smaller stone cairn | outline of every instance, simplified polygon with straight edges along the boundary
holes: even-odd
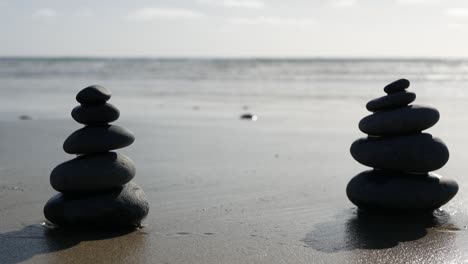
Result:
[[[50,182],[53,188],[59,192],[48,201],[44,208],[44,216],[51,222],[59,226],[102,227],[111,227],[126,228],[139,227],[143,218],[148,214],[149,206],[144,193],[140,187],[131,181],[135,175],[136,169],[133,161],[125,155],[110,151],[131,145],[134,141],[134,135],[127,129],[114,125],[108,125],[119,118],[120,113],[118,109],[111,104],[107,103],[111,96],[111,91],[99,85],[93,85],[82,90],[77,94],[76,99],[81,105],[75,107],[71,114],[74,120],[86,126],[71,134],[62,145],[66,153],[79,155],[73,159],[60,164],[54,168],[50,176]]]
[[[443,167],[449,159],[449,152],[444,142],[428,133],[420,132],[434,126],[439,121],[439,113],[437,109],[431,107],[416,105],[408,105],[416,99],[416,93],[405,91],[411,83],[405,79],[400,79],[386,86],[384,90],[388,95],[369,101],[366,106],[368,110],[374,113],[363,118],[359,124],[359,129],[369,136],[356,140],[352,145],[350,151],[354,159],[364,165],[375,169],[364,171],[356,176],[349,182],[346,190],[348,198],[361,209],[372,209],[418,211],[430,211],[436,209],[445,204],[455,196],[458,190],[458,185],[455,181],[445,179],[431,172]]]

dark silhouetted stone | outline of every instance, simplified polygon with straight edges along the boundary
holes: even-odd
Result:
[[[244,120],[250,120],[255,121],[259,118],[255,115],[250,113],[245,113],[247,114],[243,114],[239,117]]]
[[[131,159],[122,154],[111,152],[81,155],[76,158],[63,163],[54,168],[51,174],[50,179],[51,186],[56,190],[60,192],[78,192],[106,190],[118,188],[132,180],[135,174],[135,165]]]
[[[413,102],[416,98],[416,93],[403,91],[378,98],[369,101],[366,105],[367,110],[373,112],[393,109],[406,106]]]
[[[440,139],[433,137],[430,134],[424,133],[413,134],[390,137],[369,137],[356,140],[351,146],[350,152],[355,160],[364,165],[375,168],[382,169],[397,170],[411,172],[424,172],[433,171],[438,169],[445,165],[449,158],[449,152],[446,146]]]
[[[458,190],[458,185],[455,181],[451,180],[442,179],[431,173],[418,175],[401,172],[395,172],[375,170],[370,170],[361,173],[356,176],[349,182],[346,190],[347,195],[351,202],[361,208],[368,209],[386,209],[409,210],[433,210],[443,205],[455,196]]]
[[[115,125],[107,125],[103,126],[87,126],[72,133],[65,141],[63,145],[65,152],[72,154],[85,154],[99,152],[104,152],[125,147],[131,145],[135,139],[133,133],[126,129]]]
[[[84,105],[104,104],[107,101],[111,98],[111,91],[108,89],[102,86],[98,85],[94,85],[87,87],[80,91],[76,96],[76,100],[80,103]]]
[[[89,226],[112,227],[123,227],[140,226],[141,221],[148,214],[149,206],[145,194],[141,188],[133,182],[130,182],[116,190],[83,195],[73,194],[58,194],[52,197],[46,204],[44,208],[44,214],[47,220],[60,226]]]
[[[92,105],[86,105],[82,106],[82,105],[77,106],[72,110],[71,114],[74,120],[82,124],[91,125],[106,124],[114,121],[118,119],[120,114],[119,110],[111,104],[105,103],[106,104]]]
[[[386,111],[379,111],[365,117],[359,122],[359,129],[363,132],[370,135],[379,135],[402,134],[422,131],[433,126],[438,122],[440,115],[437,109],[430,107],[413,105]]]
[[[359,129],[370,136],[356,140],[351,146],[350,151],[354,159],[365,166],[373,167],[375,169],[360,173],[349,182],[346,192],[352,203],[365,211],[376,211],[393,214],[402,211],[406,214],[410,213],[425,214],[445,204],[455,196],[458,190],[458,184],[452,180],[446,180],[429,172],[439,169],[445,165],[449,158],[449,151],[444,142],[428,133],[421,133],[422,131],[431,127],[438,122],[440,115],[437,109],[430,107],[410,105],[417,97],[414,93],[405,91],[411,83],[405,79],[400,79],[386,86],[384,90],[388,95],[369,101],[366,106],[368,110],[375,113],[363,118],[359,124]]]
[[[398,80],[393,82],[384,87],[384,91],[388,94],[396,93],[399,92],[403,91],[409,87],[410,85],[410,84],[409,80],[405,79],[400,79]]]
[[[28,115],[20,115],[18,118],[21,120],[32,120],[32,117]]]

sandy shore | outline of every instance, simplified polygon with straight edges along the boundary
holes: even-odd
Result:
[[[0,120],[0,262],[5,264],[22,263],[159,263],[462,263],[466,258],[468,212],[465,174],[468,157],[468,128],[464,101],[446,102],[418,99],[417,103],[427,103],[438,108],[442,114],[440,122],[428,131],[443,139],[451,150],[451,157],[447,165],[437,173],[456,179],[460,185],[460,191],[454,200],[430,217],[398,216],[361,216],[346,198],[345,187],[350,178],[367,168],[356,163],[348,153],[351,142],[364,135],[357,130],[358,120],[366,114],[364,102],[353,100],[298,100],[297,104],[281,104],[266,102],[249,107],[261,118],[256,122],[238,120],[242,104],[213,104],[198,102],[176,105],[164,102],[143,107],[147,112],[125,114],[127,109],[136,108],[139,102],[118,105],[123,114],[117,123],[134,131],[137,141],[122,151],[137,163],[136,183],[144,189],[152,207],[142,229],[128,234],[56,230],[52,232],[39,224],[44,221],[42,210],[44,204],[55,192],[49,185],[49,174],[54,166],[72,157],[64,153],[61,147],[64,139],[79,126],[70,119],[41,117],[31,120]]]

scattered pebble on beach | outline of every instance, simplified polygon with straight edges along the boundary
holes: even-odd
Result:
[[[246,114],[242,114],[240,117],[240,119],[245,120],[257,121],[258,120],[258,116],[250,113],[244,113]]]
[[[32,117],[28,115],[20,115],[18,118],[21,120],[32,120]]]

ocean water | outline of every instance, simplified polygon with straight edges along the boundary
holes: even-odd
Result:
[[[90,84],[101,84],[110,88],[114,93],[127,100],[201,100],[215,102],[268,100],[272,101],[291,102],[300,99],[330,99],[347,100],[362,99],[382,95],[382,89],[385,84],[399,78],[406,78],[412,81],[412,90],[417,92],[418,97],[457,98],[468,97],[468,60],[411,59],[185,59],[114,58],[0,58],[0,112],[50,112],[70,106],[70,99],[76,92]]]

